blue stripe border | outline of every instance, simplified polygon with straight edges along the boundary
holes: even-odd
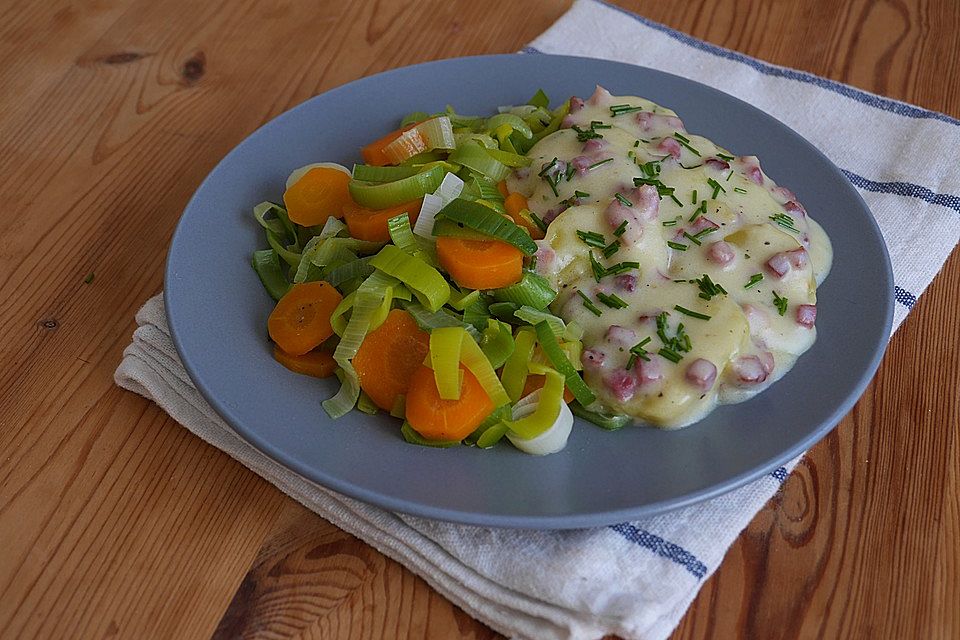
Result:
[[[765,75],[791,79],[820,87],[875,108],[915,119],[932,119],[956,126],[960,126],[960,121],[948,115],[870,93],[836,81],[831,80],[809,73],[769,64],[752,57],[698,39],[651,20],[603,0],[592,0],[597,3],[619,12],[653,29],[661,32],[687,45],[723,58],[743,63]]]
[[[609,525],[609,528],[622,536],[627,540],[651,551],[681,566],[697,578],[702,579],[707,573],[706,565],[685,549],[654,534],[628,523]]]

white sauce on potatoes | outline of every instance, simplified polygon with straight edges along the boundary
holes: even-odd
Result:
[[[537,269],[550,279],[560,293],[553,312],[584,327],[583,377],[599,397],[595,408],[631,416],[639,422],[675,429],[699,420],[719,404],[745,401],[784,375],[815,340],[816,287],[828,274],[833,256],[829,238],[791,194],[764,174],[754,156],[735,157],[703,137],[687,132],[674,112],[637,97],[614,97],[600,87],[586,103],[575,101],[562,129],[540,141],[528,154],[533,160],[530,170],[515,171],[508,179],[508,188],[526,195],[531,210],[550,224],[538,255]],[[618,239],[620,248],[608,257],[579,238],[577,231],[598,234],[608,245]],[[709,295],[701,289],[704,274],[727,292]],[[591,253],[604,271],[626,262],[617,273],[595,277]],[[613,295],[627,306],[612,309],[602,299]],[[631,358],[631,348],[648,338],[640,357]],[[610,106],[640,107],[614,116]],[[710,317],[706,321],[677,310],[676,306]],[[665,324],[658,335],[657,317],[665,312]],[[613,233],[626,221],[619,238]],[[764,277],[747,287],[758,273]],[[633,184],[638,177],[651,184]]]

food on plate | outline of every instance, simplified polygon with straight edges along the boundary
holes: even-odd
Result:
[[[495,116],[465,116],[454,111],[409,114],[397,129],[362,148],[363,163],[348,169],[330,162],[307,165],[291,173],[281,204],[266,201],[253,209],[270,246],[254,253],[252,263],[268,293],[278,302],[267,323],[278,363],[308,376],[338,375],[341,390],[322,404],[334,419],[352,410],[386,411],[403,421],[400,432],[408,442],[442,448],[463,443],[488,448],[505,439],[526,453],[545,455],[564,448],[577,415],[611,431],[633,422],[674,429],[699,420],[718,404],[744,401],[778,380],[815,341],[816,289],[831,267],[831,242],[791,192],[766,176],[754,156],[738,156],[687,130],[674,112],[638,97],[616,97],[599,87],[589,99],[571,98],[552,110],[542,90],[523,106],[501,107]]]

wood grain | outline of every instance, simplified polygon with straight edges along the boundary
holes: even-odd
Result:
[[[221,453],[195,439],[150,403],[113,386],[112,373],[133,329],[133,312],[161,287],[166,245],[183,205],[212,166],[258,125],[318,92],[384,69],[442,57],[517,50],[549,26],[569,6],[565,0],[468,2],[374,0],[316,5],[306,2],[97,0],[36,2],[5,0],[0,7],[0,278],[0,636],[14,638],[86,637],[269,638],[489,638],[498,636],[436,594],[423,580],[307,511]],[[810,455],[738,540],[676,631],[674,638],[960,638],[960,391],[960,259],[956,253],[899,331],[874,382],[851,414]],[[717,44],[960,117],[960,10],[951,0],[905,0],[793,3],[732,0],[644,1],[617,3]]]

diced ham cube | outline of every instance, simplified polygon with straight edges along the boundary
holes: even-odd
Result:
[[[572,96],[570,99],[569,109],[569,113],[575,113],[581,110],[584,106],[584,101],[580,98],[576,96]]]
[[[608,106],[612,101],[612,97],[609,91],[598,85],[597,84],[595,91],[587,101],[587,103],[593,106]]]
[[[629,372],[621,368],[613,370],[603,378],[604,384],[607,388],[619,401],[624,402],[628,401],[634,396],[637,384],[637,379]]]
[[[797,305],[796,312],[796,319],[799,324],[809,329],[814,327],[817,313],[816,305],[807,304]]]
[[[585,368],[592,369],[599,369],[604,363],[606,356],[605,352],[598,349],[589,348],[583,350],[581,354],[581,362]]]
[[[681,150],[681,145],[675,138],[664,138],[657,146],[658,151],[662,153],[668,154],[676,160],[680,160]]]
[[[571,161],[571,164],[576,170],[578,176],[584,176],[589,172],[589,168],[593,163],[592,159],[584,155],[574,157]]]
[[[735,257],[735,253],[730,244],[724,241],[719,241],[709,245],[707,249],[707,259],[716,264],[724,266],[732,262]]]
[[[622,274],[614,277],[614,283],[616,287],[624,291],[629,292],[635,291],[637,282],[636,276],[629,274]]]
[[[783,252],[774,254],[767,262],[766,265],[770,272],[779,278],[783,278],[791,270],[791,263],[790,258]]]
[[[685,375],[687,382],[701,391],[707,391],[712,387],[717,375],[717,369],[715,365],[708,360],[702,358],[698,358],[688,365]]]
[[[662,365],[662,359],[658,356],[650,356],[650,360],[645,360],[638,358],[634,368],[639,386],[647,386],[657,382],[664,377]]]
[[[607,142],[602,139],[590,139],[585,142],[583,148],[583,154],[595,154],[601,151],[607,147]]]
[[[608,341],[624,347],[632,347],[637,341],[637,334],[631,329],[618,325],[611,325],[606,332],[605,336]]]
[[[768,374],[760,358],[756,356],[743,356],[735,359],[731,365],[731,369],[736,377],[738,382],[742,384],[757,384],[766,380]]]
[[[719,171],[729,170],[730,166],[728,162],[715,157],[709,157],[704,162],[706,166],[712,169]]]

